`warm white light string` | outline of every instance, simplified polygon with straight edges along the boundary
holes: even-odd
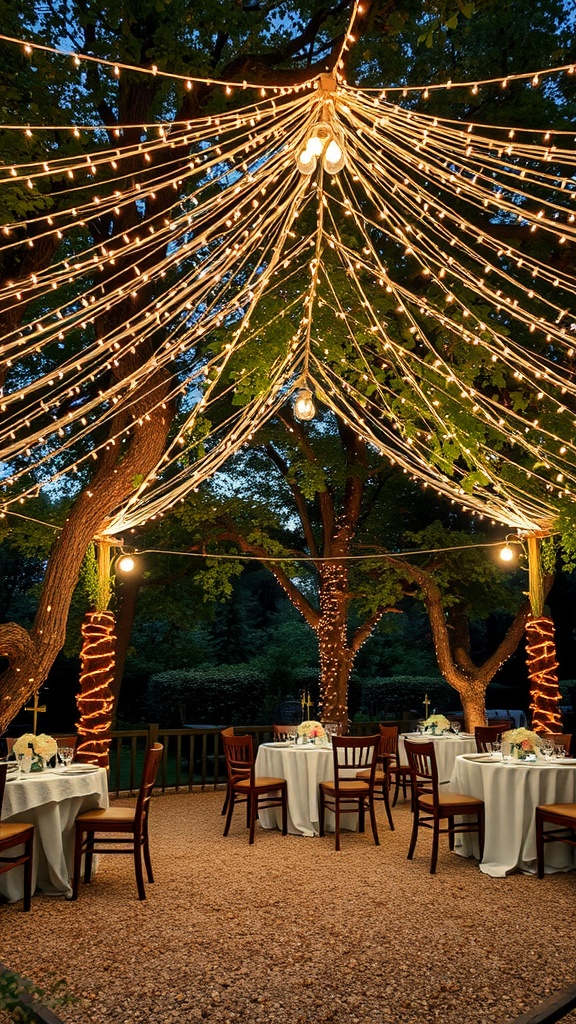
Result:
[[[576,234],[571,204],[575,189],[568,174],[574,152],[552,139],[569,140],[571,132],[555,132],[541,143],[493,139],[503,128],[455,129],[454,122],[427,117],[341,84],[336,92],[266,88],[261,96],[281,95],[281,99],[166,129],[136,146],[113,144],[113,149],[15,167],[0,179],[0,188],[65,176],[86,174],[84,182],[74,180],[68,206],[31,219],[29,226],[63,234],[82,228],[86,235],[85,251],[1,292],[16,308],[66,287],[78,293],[6,337],[5,354],[21,362],[52,351],[61,334],[73,331],[89,336],[101,317],[128,298],[122,261],[133,260],[134,296],[153,289],[134,323],[128,320],[21,387],[5,386],[0,434],[1,458],[22,460],[10,486],[36,466],[44,482],[57,479],[112,444],[123,443],[134,422],[95,446],[91,438],[122,409],[129,414],[136,395],[149,394],[152,411],[159,370],[167,372],[175,359],[191,359],[215,329],[232,337],[226,355],[211,354],[169,388],[169,400],[193,407],[158,466],[114,521],[137,524],[179,501],[239,448],[291,394],[299,373],[313,361],[314,381],[326,404],[406,470],[433,486],[437,460],[446,467],[441,488],[466,507],[491,510],[501,521],[531,529],[552,523],[559,499],[569,498],[576,479],[576,461],[570,422],[556,433],[548,424],[576,387],[552,358],[501,332],[502,315],[568,353],[572,344],[569,320],[574,280],[508,244],[502,246],[476,223],[498,208],[523,219],[527,229],[550,232],[560,243]],[[242,351],[248,356],[244,384],[251,379],[251,350],[262,330],[251,326],[259,304],[307,269],[308,283],[285,307],[295,327],[282,355],[276,357],[267,387],[238,413],[209,431],[204,458],[192,467],[181,463],[181,437],[192,436],[201,414],[232,388],[226,374]],[[403,380],[413,421],[405,433],[395,391],[372,374],[373,400],[353,384],[355,365],[342,355],[339,374],[324,361],[315,336],[315,318],[326,301],[336,311],[358,359],[362,354],[354,332],[368,330],[373,347]],[[544,419],[537,423],[519,410],[502,410],[498,402],[463,379],[427,336],[427,323],[501,364],[500,374],[521,383],[530,404],[540,402]],[[169,187],[175,189],[175,200],[158,229],[141,241],[112,239],[119,270],[106,269],[107,295],[102,294],[96,271],[98,248],[88,237],[93,221]],[[320,191],[297,173],[292,153],[319,117],[335,117],[346,143],[349,168]],[[458,405],[465,415],[482,417],[481,438],[471,443],[468,471],[454,465],[425,435],[444,437],[448,448],[459,432],[452,415]],[[377,231],[434,283],[439,299],[392,280],[380,257]],[[398,304],[393,318],[411,335],[415,350],[391,336],[378,311],[378,288]],[[360,319],[339,300],[331,276],[333,258],[351,283],[364,312]],[[142,365],[123,374],[122,360],[162,329],[166,340]],[[540,497],[498,477],[497,466],[529,475],[548,496]],[[46,424],[47,414],[96,388],[104,382],[102,394],[80,402],[73,414]],[[470,497],[457,484],[473,466],[487,479]],[[142,166],[129,190],[122,191],[129,163],[147,156],[159,166]],[[519,457],[490,449],[489,437],[512,438]],[[303,231],[299,226],[318,203],[328,216]],[[450,208],[449,191],[454,185],[471,219]],[[478,297],[490,307],[490,322],[481,323],[473,306]],[[347,221],[358,240],[358,251],[339,234]],[[188,145],[202,162],[168,154]],[[544,190],[537,210],[518,205],[533,202],[532,189]],[[178,287],[161,296],[162,281],[172,274]],[[105,182],[91,178],[90,166],[110,176]],[[133,232],[156,225],[153,212]],[[102,189],[99,204],[80,198]],[[554,302],[546,290],[550,286],[566,303]],[[191,191],[183,202],[179,192],[188,180]],[[23,499],[20,493],[7,496],[7,503]],[[24,493],[38,493],[38,479]],[[78,445],[94,448],[78,457]],[[360,363],[370,379],[370,360]]]

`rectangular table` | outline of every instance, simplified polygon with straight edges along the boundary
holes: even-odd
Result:
[[[485,804],[486,830],[484,853],[479,869],[492,877],[503,877],[516,870],[532,873],[536,872],[535,808],[540,804],[576,803],[576,759],[545,762],[502,761],[501,755],[464,755],[457,757],[450,782],[451,791],[471,795],[483,800]],[[546,872],[565,871],[576,867],[576,849],[559,843],[545,846]],[[475,834],[462,834],[456,852],[464,856],[478,856],[478,840]]]
[[[32,872],[32,892],[36,889],[48,894],[71,896],[70,878],[72,869],[74,842],[74,820],[81,811],[108,806],[108,777],[105,769],[73,764],[69,767],[18,776],[6,782],[2,813],[2,821],[27,822],[35,826],[33,865]],[[0,893],[11,902],[23,897],[23,869],[15,869],[0,876]]]

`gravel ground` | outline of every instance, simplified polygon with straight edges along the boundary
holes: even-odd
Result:
[[[534,876],[486,877],[475,862],[450,854],[443,839],[436,877],[429,874],[430,835],[421,835],[413,862],[406,861],[411,819],[407,802],[394,809],[396,831],[391,834],[378,804],[381,846],[376,848],[370,835],[344,833],[341,853],[334,852],[333,839],[303,838],[257,829],[255,846],[249,847],[241,808],[236,811],[229,837],[223,839],[222,793],[168,794],[153,799],[150,822],[152,855],[156,880],[144,902],[138,901],[129,859],[104,856],[91,886],[82,886],[78,903],[36,895],[29,915],[23,915],[20,904],[0,907],[0,961],[45,987],[62,978],[75,1001],[57,1011],[68,1024],[184,1024],[195,1021],[300,1024],[421,1024],[435,1020],[448,1024],[502,1024],[575,979],[574,908],[576,874],[556,874],[539,882]]]

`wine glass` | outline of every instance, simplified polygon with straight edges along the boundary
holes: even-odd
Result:
[[[72,747],[68,747],[64,746],[58,748],[58,759],[62,762],[66,768],[72,763],[74,755],[74,750]]]
[[[554,754],[557,759],[563,759],[566,755],[566,750],[564,744],[554,745]]]
[[[502,748],[502,744],[500,740],[495,740],[491,742],[491,752],[494,753],[501,753]]]
[[[555,751],[555,746],[553,740],[549,737],[543,736],[541,744],[541,751],[543,755],[546,760],[550,760]]]
[[[461,725],[460,721],[456,720],[455,720],[451,722],[451,726],[452,730],[456,736],[458,736],[461,730]]]

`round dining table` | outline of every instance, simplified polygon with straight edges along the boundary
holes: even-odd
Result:
[[[473,735],[448,733],[437,735],[426,733],[409,733],[400,735],[398,739],[398,752],[400,764],[407,765],[407,759],[404,740],[408,739],[412,742],[433,742],[438,772],[438,778],[440,785],[449,783],[457,756],[464,754],[476,752],[476,743]]]
[[[457,756],[450,783],[450,790],[474,796],[483,800],[485,805],[486,831],[483,859],[480,865],[481,871],[493,877],[503,877],[515,870],[534,874],[537,868],[536,851],[535,807],[542,804],[576,803],[576,759],[569,758],[531,761],[513,760],[504,762],[500,754],[477,754]],[[564,843],[553,843],[545,846],[545,871],[549,873],[569,870],[576,867],[576,850]],[[456,852],[463,856],[479,856],[477,835],[464,833],[459,836],[460,845],[456,844]]]
[[[72,896],[70,881],[73,859],[75,818],[81,811],[108,806],[108,779],[106,769],[88,765],[73,764],[69,766],[36,773],[21,773],[7,779],[2,808],[2,820],[8,822],[27,822],[35,826],[32,878],[32,891],[38,890],[50,895]],[[0,875],[0,894],[10,902],[21,899],[23,894],[23,874],[21,868]]]
[[[256,762],[256,775],[261,776],[272,776],[287,779],[288,833],[312,837],[319,834],[319,782],[334,779],[333,752],[331,746],[316,746],[312,744],[294,744],[281,742],[263,743],[259,747]],[[262,828],[281,828],[281,808],[260,809],[259,820]],[[357,827],[358,817],[354,814],[341,814],[341,828],[353,830]],[[334,831],[334,814],[327,809],[325,823],[326,831]]]

